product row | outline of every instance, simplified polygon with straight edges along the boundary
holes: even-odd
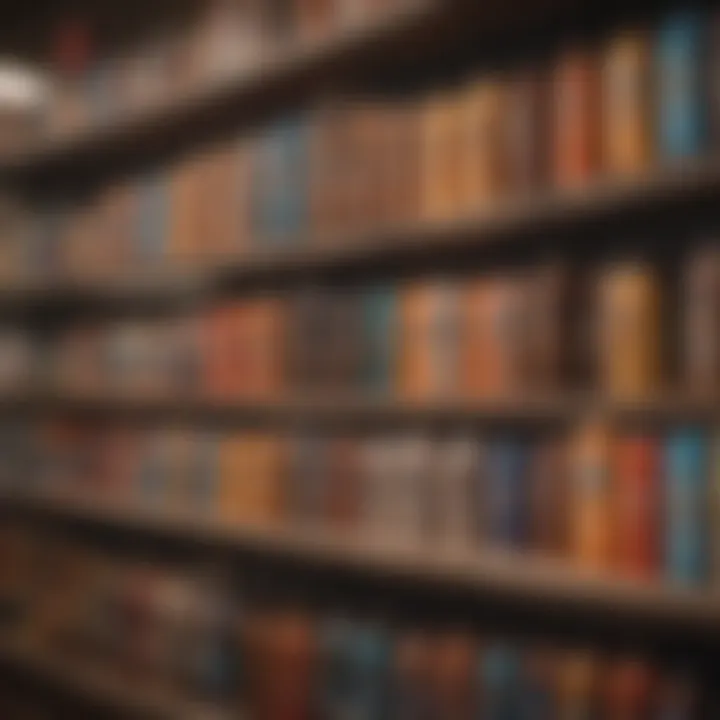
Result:
[[[227,579],[215,572],[110,557],[69,544],[54,544],[43,573],[35,571],[31,589],[22,599],[28,633],[58,652],[112,664],[132,682],[161,684],[187,694],[214,697],[229,706],[242,707],[258,720],[335,720],[349,716],[361,720],[473,720],[538,719],[590,717],[617,720],[654,720],[667,717],[690,720],[700,717],[701,690],[689,666],[675,663],[660,668],[633,654],[611,656],[591,651],[481,637],[467,631],[396,627],[381,619],[356,619],[344,612],[319,614],[295,607],[243,604]]]
[[[6,63],[0,72],[9,78],[0,113],[0,154],[10,154],[47,136],[72,134],[187,97],[224,81],[237,79],[285,56],[290,48],[300,50],[354,28],[381,21],[391,11],[409,4],[411,0],[214,0],[186,5],[171,18],[152,18],[153,32],[142,26],[134,35],[134,43],[123,47],[108,43],[107,18],[68,14],[51,31],[43,68]]]
[[[666,435],[613,433],[593,422],[568,434],[493,433],[479,437],[474,433],[431,435],[426,433],[302,434],[259,432],[200,432],[183,429],[149,430],[57,423],[36,428],[6,427],[0,442],[7,459],[0,480],[4,493],[66,501],[90,501],[102,507],[147,511],[159,517],[191,518],[229,528],[234,526],[321,531],[331,538],[383,541],[389,546],[444,548],[461,553],[501,550],[551,557],[608,575],[694,586],[714,585],[720,578],[720,545],[716,477],[720,461],[717,439],[708,433],[680,429]]]
[[[651,399],[663,391],[680,389],[699,398],[710,398],[720,383],[720,249],[706,246],[690,257],[673,280],[652,264],[634,260],[581,269],[559,261],[527,269],[458,277],[450,276],[346,288],[309,287],[227,300],[185,314],[142,320],[106,320],[72,325],[50,338],[36,339],[15,328],[0,332],[0,389],[12,392],[41,387],[73,394],[114,398],[230,401],[306,397],[369,396],[413,401],[506,399],[534,393],[540,397],[554,391],[591,392],[612,399]]]
[[[98,195],[39,212],[9,207],[3,214],[4,262],[17,274],[104,275],[133,270],[137,263],[194,262],[313,241],[322,244],[361,240],[356,235],[394,225],[457,218],[492,206],[499,198],[545,187],[583,185],[598,175],[648,170],[679,157],[704,156],[709,150],[711,132],[720,136],[720,123],[714,89],[720,56],[710,38],[708,17],[687,14],[670,16],[657,31],[623,31],[602,54],[589,46],[563,51],[551,69],[530,68],[478,78],[424,99],[362,99],[318,109],[303,117],[288,118],[228,146],[208,149],[139,179],[98,191]]]

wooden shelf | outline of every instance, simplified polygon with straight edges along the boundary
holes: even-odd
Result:
[[[68,173],[74,178],[105,176],[138,164],[151,163],[175,153],[190,145],[254,126],[277,114],[304,106],[307,102],[331,89],[335,92],[369,77],[377,79],[398,68],[416,69],[419,62],[442,57],[464,37],[472,42],[494,38],[507,31],[520,32],[563,16],[570,9],[584,7],[580,0],[516,0],[511,4],[498,0],[487,0],[480,4],[470,0],[414,0],[389,12],[377,21],[342,31],[312,46],[292,45],[276,57],[267,59],[255,68],[144,112],[83,130],[68,137],[49,140],[32,150],[5,161],[0,167],[0,179],[26,185],[56,181],[61,187]]]
[[[596,417],[621,425],[658,426],[692,424],[712,424],[720,422],[720,398],[709,394],[702,397],[678,393],[661,393],[646,399],[614,401],[586,394],[559,391],[552,394],[524,395],[495,400],[443,399],[416,402],[351,394],[332,396],[310,396],[279,400],[247,400],[230,401],[141,397],[117,395],[87,395],[67,393],[20,392],[0,398],[0,414],[52,415],[61,414],[166,423],[174,421],[225,426],[252,424],[310,425],[327,426],[353,425],[375,427],[379,425],[426,426],[454,424],[507,425],[565,424]]]
[[[365,579],[394,583],[413,583],[436,590],[471,593],[478,602],[486,601],[518,606],[531,612],[571,618],[584,617],[614,625],[650,628],[658,635],[681,635],[684,639],[716,646],[720,641],[720,596],[710,591],[693,591],[654,583],[617,579],[588,572],[559,561],[489,550],[470,550],[433,543],[397,544],[377,538],[372,540],[337,531],[230,524],[211,519],[161,513],[138,507],[96,502],[87,499],[12,497],[6,495],[0,502],[7,508],[72,522],[159,537],[180,542],[247,552],[298,562],[309,568],[351,572]]]
[[[412,67],[417,61],[442,56],[443,50],[469,31],[486,38],[506,29],[531,26],[534,19],[545,19],[566,7],[580,4],[575,0],[517,0],[517,7],[511,8],[500,0],[489,0],[480,6],[470,0],[415,0],[392,10],[378,20],[341,31],[325,40],[311,45],[293,44],[276,57],[265,59],[257,67],[146,111],[80,131],[67,137],[47,140],[34,149],[4,161],[0,167],[0,180],[23,185],[62,183],[68,173],[75,179],[104,177],[139,165],[152,164],[191,145],[254,126],[277,114],[301,107],[330,88],[337,90],[368,76],[381,77],[389,68]]]
[[[81,663],[36,646],[29,642],[7,636],[0,638],[0,664],[64,694],[115,712],[119,711],[125,716],[173,720],[228,720],[239,715],[223,711],[209,704],[184,700],[176,694],[168,691],[142,688],[137,684],[122,679],[95,664]]]
[[[0,170],[0,177],[7,181],[27,183],[61,178],[69,170],[75,179],[86,174],[113,172],[116,167],[125,168],[128,163],[162,157],[197,139],[211,139],[229,128],[250,126],[275,113],[297,104],[327,83],[349,76],[354,62],[373,52],[386,59],[394,46],[415,37],[423,38],[434,23],[447,14],[447,4],[426,0],[394,12],[383,20],[341,33],[311,47],[294,47],[275,58],[266,60],[253,70],[202,89],[184,98],[176,99],[135,115],[88,128],[66,137],[48,140],[36,148],[5,161]]]
[[[258,251],[243,258],[231,258],[212,264],[198,260],[194,265],[141,271],[126,277],[36,283],[0,289],[0,304],[7,308],[70,309],[83,311],[103,309],[137,311],[187,307],[232,288],[284,286],[288,281],[314,280],[346,274],[361,276],[385,274],[419,263],[432,271],[441,263],[461,259],[464,265],[487,262],[487,255],[528,246],[536,250],[549,249],[565,237],[577,250],[579,236],[588,244],[624,233],[646,221],[678,224],[684,210],[713,211],[720,186],[720,160],[690,162],[631,179],[597,181],[583,190],[555,192],[498,202],[485,212],[447,221],[425,222],[348,237],[332,245],[319,245],[308,240],[281,251]],[[682,231],[678,231],[677,242],[685,241]]]

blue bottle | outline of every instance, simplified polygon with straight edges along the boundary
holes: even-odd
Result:
[[[671,581],[687,585],[700,585],[706,580],[708,565],[708,481],[709,463],[707,442],[701,434],[692,432],[681,432],[667,441],[665,469],[665,568],[668,577]]]
[[[672,159],[696,156],[705,149],[707,130],[707,107],[703,79],[707,21],[700,12],[677,12],[667,18],[658,32],[657,45],[658,137],[660,157]]]

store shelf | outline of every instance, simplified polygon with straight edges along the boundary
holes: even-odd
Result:
[[[390,69],[401,67],[416,70],[418,61],[426,63],[434,57],[439,61],[464,37],[473,42],[495,38],[510,30],[519,32],[563,17],[567,10],[584,6],[577,0],[516,0],[511,4],[498,0],[477,3],[472,0],[410,0],[391,9],[377,20],[340,31],[324,40],[310,45],[293,43],[277,56],[265,59],[257,67],[146,111],[85,129],[69,136],[45,141],[37,147],[6,160],[0,166],[0,179],[24,184],[56,180],[62,184],[69,172],[75,181],[82,177],[104,176],[131,166],[161,159],[197,142],[253,127],[279,113],[299,108],[331,89],[336,92],[361,80],[384,77]]]
[[[68,393],[18,392],[0,398],[0,415],[69,415],[137,420],[142,422],[204,424],[223,426],[265,424],[290,426],[294,424],[338,427],[352,425],[371,427],[383,426],[488,425],[520,425],[527,426],[575,423],[584,419],[601,418],[619,425],[659,427],[697,424],[707,426],[720,422],[720,399],[708,392],[701,396],[687,393],[662,393],[643,399],[614,401],[587,394],[560,391],[549,394],[527,394],[494,399],[479,400],[447,398],[423,401],[412,401],[353,394],[323,395],[277,399],[210,400],[166,397],[115,395],[88,395]]]
[[[431,2],[420,2],[394,13],[382,21],[343,33],[308,48],[292,48],[286,53],[262,63],[254,70],[135,115],[88,128],[66,137],[46,141],[36,148],[5,161],[0,171],[3,179],[27,182],[60,176],[70,169],[76,179],[84,174],[149,155],[160,156],[187,142],[188,138],[213,137],[229,123],[250,125],[275,111],[298,102],[319,84],[348,73],[353,62],[374,48],[386,54],[406,37],[421,33],[428,23],[437,21],[437,7]]]
[[[312,98],[332,88],[336,89],[370,73],[380,74],[403,63],[411,65],[419,59],[426,61],[470,29],[485,37],[508,27],[526,26],[572,4],[576,0],[517,0],[524,12],[513,12],[501,0],[489,0],[480,6],[467,0],[413,0],[390,10],[378,20],[340,31],[323,41],[307,45],[295,42],[278,55],[239,75],[207,86],[185,97],[172,100],[146,111],[83,130],[65,137],[52,139],[5,161],[0,168],[0,179],[24,184],[62,179],[70,171],[74,179],[110,174],[138,163],[142,164],[166,157],[189,145],[254,126],[281,112],[300,107]]]
[[[576,239],[592,231],[593,237],[617,226],[627,228],[628,223],[640,220],[678,218],[677,213],[685,208],[697,210],[699,206],[716,208],[717,193],[720,189],[720,160],[690,161],[652,170],[632,177],[599,179],[574,190],[550,190],[495,201],[485,209],[447,220],[422,220],[417,223],[338,239],[331,245],[314,244],[312,239],[298,242],[297,247],[277,252],[257,253],[236,264],[228,263],[214,271],[239,281],[248,281],[331,271],[382,270],[421,260],[438,261],[470,252],[499,250],[514,241],[528,242],[535,247],[551,246],[561,236]]]
[[[2,506],[22,512],[129,533],[141,534],[185,543],[251,553],[301,564],[309,568],[353,573],[365,579],[395,584],[411,582],[427,589],[471,593],[478,603],[487,602],[520,608],[533,613],[566,619],[580,617],[615,626],[652,629],[658,637],[681,635],[685,641],[717,646],[720,642],[720,596],[710,591],[696,591],[662,585],[656,582],[616,579],[542,557],[487,550],[469,550],[434,542],[399,543],[380,538],[360,538],[348,532],[226,523],[211,519],[155,512],[146,508],[93,501],[87,498],[63,498],[13,497],[6,495],[0,500]]]
[[[134,683],[104,669],[96,663],[79,662],[36,646],[29,642],[6,636],[0,638],[0,665],[30,678],[36,682],[91,705],[110,710],[123,716],[164,720],[229,720],[239,716],[221,710],[209,704],[184,700],[176,693],[153,689],[143,689],[138,683]]]
[[[677,234],[676,242],[684,242],[692,229],[677,227],[685,210],[693,210],[691,217],[702,211],[713,211],[720,186],[720,160],[690,162],[624,180],[601,180],[579,190],[551,192],[497,202],[485,211],[446,221],[427,221],[335,239],[333,245],[319,244],[311,239],[299,240],[296,246],[277,251],[257,251],[240,258],[228,258],[212,264],[197,257],[196,263],[183,266],[134,271],[132,277],[109,277],[71,281],[38,282],[0,289],[0,304],[5,308],[74,309],[94,312],[103,308],[136,311],[155,311],[165,305],[173,309],[226,292],[229,288],[258,287],[282,287],[286,284],[350,274],[354,279],[384,274],[417,264],[433,270],[440,264],[461,261],[461,267],[488,261],[482,254],[516,250],[520,246],[537,250],[549,249],[567,238],[575,248],[590,250],[590,246],[612,237],[618,228],[624,228],[623,238],[635,222],[660,221],[665,231],[671,226]],[[664,232],[657,239],[667,241]]]

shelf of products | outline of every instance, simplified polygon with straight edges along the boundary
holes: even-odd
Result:
[[[697,56],[687,48],[706,41],[701,28],[712,16],[671,14],[651,28],[621,30],[602,47],[563,48],[537,72],[530,65],[495,74],[485,70],[441,92],[425,91],[421,97],[332,100],[313,109],[279,117],[255,132],[208,147],[200,143],[170,163],[72,196],[55,198],[42,209],[9,202],[1,214],[5,225],[2,269],[22,288],[22,277],[33,287],[48,283],[73,292],[127,296],[166,280],[168,289],[189,276],[191,289],[213,285],[215,276],[260,282],[288,275],[395,265],[420,257],[446,258],[459,250],[494,245],[511,237],[544,237],[571,230],[596,232],[598,224],[618,231],[617,221],[672,214],[680,205],[710,205],[718,185],[717,161],[698,160],[714,155],[712,87],[705,82]],[[675,62],[694,80],[677,103],[673,85],[663,80]],[[639,92],[630,107],[614,79],[627,74],[633,87],[654,88],[652,99]],[[673,36],[688,42],[673,55]],[[452,15],[453,3],[440,4]],[[673,125],[673,107],[681,118]],[[505,122],[508,112],[517,122]]]
[[[537,556],[490,550],[470,552],[457,545],[437,543],[423,544],[356,537],[350,532],[266,526],[256,523],[226,522],[191,516],[185,512],[169,513],[90,500],[86,497],[63,498],[5,496],[1,499],[5,505],[27,513],[134,533],[168,538],[182,544],[199,544],[299,561],[309,566],[339,570],[381,580],[390,578],[393,584],[411,581],[425,587],[472,592],[479,602],[498,601],[542,615],[544,607],[551,607],[553,613],[567,613],[566,617],[600,618],[605,623],[654,629],[656,638],[681,633],[687,641],[713,647],[720,639],[720,610],[715,592],[662,585],[656,581],[618,578],[602,572],[572,568],[561,562]]]
[[[649,431],[675,426],[720,425],[720,408],[714,396],[694,397],[685,392],[659,393],[634,399],[603,399],[596,395],[570,392],[502,397],[484,400],[407,401],[350,394],[324,395],[262,400],[181,399],[165,396],[118,394],[90,394],[63,392],[20,392],[0,395],[0,417],[48,418],[61,416],[107,418],[114,417],[132,421],[191,423],[215,428],[258,421],[284,427],[292,427],[301,423],[319,427],[336,426],[366,426],[422,427],[443,425],[502,426],[531,427],[541,425],[562,426],[588,419],[603,419],[609,424],[637,426]]]
[[[182,700],[202,695],[235,717],[241,706],[259,717],[347,717],[371,702],[367,717],[402,717],[427,687],[435,717],[509,716],[540,695],[579,716],[602,696],[600,718],[691,717],[720,651],[720,507],[715,496],[720,458],[720,264],[715,207],[720,184],[720,105],[716,101],[720,16],[715,10],[661,11],[632,26],[594,28],[581,7],[545,48],[530,42],[533,18],[549,23],[564,0],[507,3],[301,0],[266,3],[219,1],[203,5],[194,28],[112,57],[86,52],[86,28],[74,27],[54,69],[54,90],[38,147],[24,147],[0,166],[0,304],[40,312],[0,326],[0,599],[34,643],[0,641],[0,660],[106,705],[166,717],[203,717],[207,706]],[[427,78],[368,78],[372,71],[432,53],[458,45]],[[523,27],[529,50],[493,59],[467,45]],[[399,628],[398,596],[434,604],[428,627]],[[440,614],[452,604],[477,610],[451,642]],[[536,635],[553,650],[537,689]],[[497,638],[502,607],[519,637]],[[359,611],[361,588],[384,597]],[[295,587],[296,573],[318,584],[317,594]],[[166,689],[145,691],[137,670]],[[582,646],[566,664],[568,635]],[[446,697],[442,678],[463,676]]]
[[[467,712],[533,706],[542,701],[545,708],[592,708],[599,718],[616,718],[621,713],[672,712],[691,717],[702,706],[704,692],[693,677],[693,664],[678,658],[658,663],[630,649],[600,653],[580,642],[553,642],[505,636],[497,632],[480,633],[453,623],[431,629],[355,613],[342,607],[320,609],[298,603],[269,603],[236,590],[230,578],[193,565],[157,564],[81,545],[58,544],[35,579],[36,591],[25,597],[27,629],[37,635],[46,651],[31,653],[27,664],[94,696],[115,691],[114,683],[95,682],[91,671],[83,685],[50,661],[67,644],[80,648],[101,667],[113,656],[116,670],[136,677],[141,666],[145,683],[188,683],[219,695],[233,718],[242,704],[251,717],[285,716],[299,712],[337,718],[362,708],[372,717],[401,717],[422,698],[445,717],[462,708]],[[131,684],[120,707],[150,707],[182,713],[191,706],[158,701],[159,695],[136,693]],[[8,654],[28,659],[28,650]],[[283,692],[278,692],[278,672],[282,672]]]
[[[453,254],[497,250],[513,242],[528,244],[536,248],[555,245],[559,236],[576,237],[589,230],[597,232],[598,223],[621,228],[623,222],[637,222],[639,217],[654,219],[712,202],[720,186],[720,163],[693,161],[641,177],[610,180],[585,188],[580,192],[556,192],[496,203],[484,213],[460,219],[401,225],[380,232],[368,232],[344,238],[329,246],[308,241],[298,243],[298,247],[259,250],[239,258],[227,257],[220,260],[197,258],[195,262],[102,275],[95,278],[50,278],[33,281],[6,281],[0,288],[0,300],[7,306],[44,308],[60,304],[82,308],[95,307],[100,303],[109,307],[152,307],[160,301],[177,303],[210,298],[231,284],[256,286],[264,284],[311,279],[321,274],[327,277],[351,271],[371,276],[403,264],[447,258]]]
[[[122,712],[123,716],[172,720],[229,720],[231,715],[208,705],[180,699],[177,693],[143,689],[138,683],[129,682],[116,673],[110,672],[95,663],[75,662],[65,654],[53,652],[30,642],[8,636],[0,636],[0,666],[12,667],[14,673],[20,673],[59,691],[63,694],[77,697],[82,701],[113,712]],[[237,712],[231,717],[238,718]]]
[[[655,593],[660,615],[669,620],[675,598],[679,598],[676,623],[695,602],[698,610],[686,622],[707,619],[707,609],[715,604],[717,531],[708,501],[717,467],[710,433],[682,429],[660,434],[613,432],[602,425],[592,424],[558,432],[545,427],[533,432],[495,429],[478,435],[475,430],[443,428],[432,433],[399,431],[317,432],[304,424],[292,432],[253,428],[219,431],[173,426],[150,429],[125,427],[114,417],[110,423],[54,420],[32,426],[5,426],[1,441],[8,460],[1,478],[4,506],[43,510],[98,523],[192,539],[204,544],[255,548],[268,554],[298,552],[299,559],[439,580],[449,589],[467,587],[520,599],[547,594],[550,609],[561,603],[582,608],[584,592],[599,617],[634,612],[652,619]],[[593,576],[609,579],[593,586]]]
[[[446,26],[462,3],[427,0],[387,3],[387,7],[367,1],[365,16],[358,10],[364,3],[356,2],[358,19],[331,30],[332,20],[321,31],[295,27],[290,37],[274,37],[272,31],[252,24],[268,22],[262,18],[225,17],[209,18],[206,37],[190,38],[198,55],[193,61],[178,54],[194,52],[167,42],[145,49],[157,54],[167,53],[167,64],[177,63],[171,73],[150,57],[131,58],[113,63],[98,61],[97,67],[85,71],[89,77],[80,81],[90,85],[81,101],[88,105],[117,102],[117,98],[106,97],[113,92],[133,95],[111,72],[146,73],[145,87],[134,91],[143,101],[139,107],[110,108],[89,107],[83,115],[85,122],[100,114],[100,118],[76,130],[72,125],[82,123],[75,117],[51,120],[61,126],[57,135],[4,160],[0,166],[0,177],[6,182],[21,182],[28,185],[71,172],[75,178],[127,162],[129,158],[141,161],[149,155],[162,157],[199,137],[211,137],[232,127],[251,126],[301,102],[331,83],[355,73],[357,63],[367,56],[390,61],[403,45],[429,45],[442,27]],[[194,77],[178,92],[179,79],[189,62],[209,60],[202,56],[203,43],[219,43],[217,50],[203,50],[218,67],[194,69],[195,75],[208,73],[208,77]],[[104,94],[91,84],[112,81],[117,85]],[[56,104],[75,102],[74,113],[78,114],[78,98],[61,98]],[[485,12],[490,17],[498,13],[492,2]],[[221,44],[230,42],[234,32],[235,52]],[[287,2],[286,13],[293,13],[293,3]],[[69,109],[52,109],[58,117]],[[239,12],[226,7],[224,12]]]

